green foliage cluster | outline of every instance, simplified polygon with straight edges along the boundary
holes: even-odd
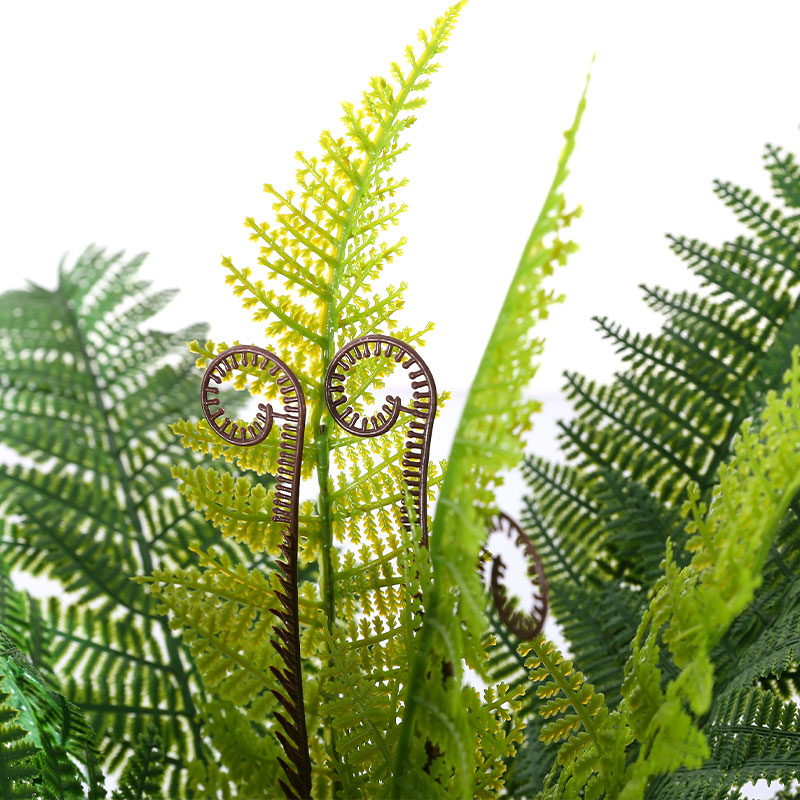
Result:
[[[324,403],[324,377],[336,350],[360,335],[388,332],[419,348],[430,330],[402,327],[405,283],[390,284],[386,274],[406,240],[391,233],[405,208],[395,166],[463,3],[442,14],[385,78],[373,78],[359,105],[344,104],[343,133],[322,132],[316,157],[298,153],[297,187],[283,192],[267,184],[273,211],[270,221],[245,220],[259,253],[256,269],[223,260],[232,290],[265,328],[267,346],[295,370],[309,404],[302,474],[319,492],[300,508],[299,619],[314,797],[357,798],[735,798],[742,783],[764,777],[790,786],[800,770],[798,694],[800,422],[800,169],[793,157],[768,147],[767,164],[782,210],[748,192],[721,182],[716,190],[750,231],[719,249],[681,237],[671,243],[707,286],[698,293],[645,289],[646,300],[667,319],[660,336],[639,336],[604,319],[597,322],[627,365],[607,387],[567,373],[567,391],[578,416],[561,426],[566,466],[527,456],[523,468],[531,489],[523,521],[546,564],[553,610],[569,644],[568,658],[543,636],[520,645],[502,626],[475,568],[502,474],[523,460],[523,438],[539,405],[525,395],[544,345],[532,329],[560,299],[543,283],[576,247],[564,234],[573,219],[562,192],[586,100],[581,99],[553,180],[478,366],[447,463],[429,465],[430,550],[401,523],[403,427],[367,440],[336,427]],[[228,344],[208,341],[201,326],[172,334],[143,329],[172,293],[152,293],[138,275],[141,257],[127,261],[90,248],[71,269],[62,265],[55,291],[35,286],[0,296],[0,440],[18,453],[17,463],[0,467],[0,795],[10,798],[106,798],[105,773],[116,776],[112,800],[275,797],[284,754],[275,732],[277,652],[269,644],[277,605],[280,526],[272,520],[272,479],[279,454],[274,436],[249,449],[228,445],[197,415],[197,373]],[[354,398],[367,409],[392,377],[366,361],[354,370]],[[11,568],[56,580],[63,596],[41,602],[14,587]],[[245,367],[234,387],[272,400],[263,372]],[[487,684],[478,692],[468,668]]]
[[[512,791],[519,796],[571,796],[570,781],[586,784],[587,796],[720,798],[759,778],[789,783],[798,776],[797,645],[798,615],[797,546],[800,524],[798,505],[798,371],[795,347],[800,339],[800,227],[798,220],[800,177],[795,158],[770,145],[765,156],[774,191],[786,207],[777,209],[747,190],[719,181],[714,189],[750,231],[719,248],[681,237],[670,237],[672,249],[692,267],[708,291],[675,293],[644,287],[646,301],[667,318],[659,336],[636,335],[604,319],[597,320],[601,333],[613,341],[626,367],[605,387],[568,372],[566,388],[578,415],[560,428],[566,467],[529,456],[523,466],[532,489],[524,520],[547,566],[553,607],[574,657],[608,711],[604,731],[621,753],[623,769],[602,770],[596,744],[574,757],[575,741],[555,750],[538,722],[530,725],[526,745],[515,766]],[[508,657],[497,666],[519,670],[519,664]]]
[[[324,376],[335,352],[354,337],[386,331],[418,347],[431,326],[415,332],[397,322],[406,286],[387,284],[382,274],[406,240],[387,236],[405,207],[393,199],[406,182],[390,173],[405,147],[400,138],[413,121],[461,7],[458,3],[420,35],[421,50],[406,49],[406,65],[392,64],[390,80],[373,78],[359,108],[344,104],[344,137],[322,132],[319,158],[298,153],[297,189],[282,192],[267,184],[275,215],[271,222],[245,221],[260,249],[259,272],[282,286],[277,290],[225,258],[229,282],[257,321],[266,322],[267,346],[291,364],[303,386],[309,409],[303,460],[304,474],[317,480],[320,499],[301,508],[301,563],[317,564],[319,579],[300,584],[307,722],[315,768],[313,795],[378,796],[493,796],[501,789],[505,764],[520,740],[521,722],[510,720],[522,692],[501,682],[480,693],[464,682],[464,664],[486,675],[485,600],[474,566],[499,473],[522,458],[522,437],[537,406],[522,397],[542,346],[528,331],[557,298],[540,284],[575,246],[560,236],[572,219],[560,190],[583,105],[582,101],[544,207],[529,240],[468,399],[444,483],[441,469],[431,465],[428,487],[438,501],[429,554],[407,538],[400,523],[399,501],[403,498],[401,427],[377,439],[358,439],[337,429],[324,406]],[[220,711],[205,729],[223,755],[221,771],[209,764],[203,786],[205,792],[233,792],[231,777],[253,793],[270,791],[280,750],[272,726],[258,727],[273,708],[271,668],[277,659],[266,641],[278,585],[275,575],[264,576],[207,553],[196,568],[155,571],[152,591],[183,630],[206,685],[219,696]],[[266,494],[246,478],[233,479],[225,468],[177,468],[182,492],[228,535],[258,553],[278,554],[279,527],[271,522]],[[188,447],[262,473],[276,469],[277,449],[270,441],[247,450],[222,443],[205,422],[185,420],[174,427]],[[388,376],[374,368],[363,372],[354,394],[368,408]],[[270,389],[253,369],[236,384],[261,397]],[[201,367],[227,343],[194,343]],[[481,464],[480,480],[462,480],[475,463]],[[256,752],[268,766],[253,767]]]

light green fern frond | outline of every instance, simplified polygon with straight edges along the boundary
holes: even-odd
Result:
[[[616,712],[609,712],[602,694],[596,693],[593,686],[587,683],[581,673],[574,670],[572,662],[565,659],[553,644],[541,636],[519,647],[520,653],[524,655],[532,653],[526,664],[530,670],[530,679],[540,683],[535,692],[542,702],[537,709],[545,721],[540,730],[540,738],[548,744],[565,740],[558,750],[557,762],[547,779],[541,798],[570,798],[578,796],[583,792],[585,797],[614,797],[620,785],[625,764],[625,749],[630,740],[630,733]]]
[[[389,79],[373,78],[359,105],[344,104],[343,135],[322,132],[318,157],[298,153],[297,188],[284,192],[269,184],[264,188],[273,200],[273,218],[267,222],[246,219],[252,240],[260,245],[259,265],[253,269],[224,260],[228,281],[257,321],[267,324],[264,345],[290,364],[303,387],[308,408],[302,475],[316,475],[320,491],[317,503],[305,505],[300,514],[300,564],[318,563],[319,587],[302,587],[301,624],[306,670],[313,691],[305,697],[311,749],[325,755],[317,766],[318,796],[328,792],[335,765],[341,771],[338,737],[349,743],[343,785],[361,786],[367,755],[380,760],[377,736],[356,740],[368,718],[341,730],[335,714],[338,689],[330,666],[339,657],[359,666],[353,680],[364,698],[387,695],[387,713],[378,716],[382,737],[390,736],[400,712],[418,599],[409,605],[408,588],[424,578],[415,572],[425,560],[422,556],[408,572],[409,542],[404,543],[399,505],[404,497],[402,418],[394,431],[372,439],[353,437],[334,425],[324,401],[324,377],[336,351],[355,337],[373,332],[390,333],[417,348],[432,326],[414,331],[394,319],[404,303],[405,282],[387,282],[383,272],[402,251],[405,238],[390,234],[405,207],[396,197],[407,181],[392,175],[396,161],[408,146],[401,139],[414,120],[463,3],[457,3],[419,35],[420,48],[406,48],[404,64],[391,64]],[[214,470],[179,467],[180,491],[228,536],[269,557],[276,555],[280,529],[264,512],[272,501],[262,484]],[[224,600],[217,591],[229,578],[215,580],[221,564],[205,560],[199,572],[158,572],[158,596],[194,645],[201,671],[214,686],[223,686],[217,670],[231,669],[232,654],[203,656],[200,651],[216,651],[227,639],[221,628],[204,629],[200,608],[215,609],[211,622],[241,599],[243,610],[252,608],[246,584],[233,584]],[[187,447],[264,475],[276,471],[277,451],[269,440],[254,448],[233,448],[220,441],[205,422],[184,421],[173,427]],[[386,365],[354,370],[354,398],[368,406],[389,376]],[[243,368],[234,385],[261,397],[271,397],[262,373]],[[238,657],[262,668],[260,646],[248,655],[257,638],[252,629],[238,644]],[[210,732],[215,739],[231,730],[231,706],[218,706]],[[192,344],[201,368],[227,345],[207,342]],[[428,488],[432,500],[443,475],[435,464],[429,469]],[[268,605],[252,610],[252,619],[269,621]],[[257,735],[272,737],[269,723]]]
[[[458,796],[471,797],[476,733],[466,717],[460,699],[462,657],[474,668],[484,670],[481,642],[486,628],[482,594],[474,565],[486,534],[484,516],[493,505],[493,488],[502,481],[502,471],[515,467],[522,455],[522,434],[529,429],[538,404],[523,395],[536,370],[543,342],[530,333],[536,321],[547,316],[549,306],[558,299],[541,284],[576,246],[562,239],[562,229],[569,225],[576,212],[568,213],[561,187],[568,174],[567,166],[585,105],[584,93],[566,140],[548,196],[530,236],[476,374],[458,426],[439,500],[431,537],[431,554],[434,576],[432,594],[426,600],[426,614],[406,694],[406,704],[396,759],[394,794],[414,792],[414,765],[409,755],[412,738],[423,728],[453,761]],[[442,658],[454,666],[453,681],[441,681],[425,678]],[[457,614],[452,613],[451,605],[458,597]],[[450,722],[442,727],[441,718]]]

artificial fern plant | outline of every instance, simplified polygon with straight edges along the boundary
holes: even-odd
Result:
[[[300,563],[296,596],[286,585],[287,546],[272,503],[286,486],[285,429],[247,449],[220,440],[217,425],[198,420],[198,382],[190,367],[217,363],[227,344],[195,339],[188,358],[178,348],[202,329],[168,334],[141,329],[170,293],[151,294],[137,276],[139,263],[89,249],[71,269],[62,265],[56,290],[37,287],[0,296],[0,379],[5,399],[0,438],[18,453],[17,463],[0,467],[2,554],[0,569],[0,791],[9,798],[105,797],[100,763],[115,776],[114,800],[172,797],[276,797],[295,752],[275,723],[291,704],[280,694],[282,650],[269,644],[281,604],[294,603],[298,618],[311,782],[303,797],[728,798],[747,780],[798,778],[798,562],[800,446],[800,255],[800,172],[793,157],[768,147],[768,165],[785,213],[726,183],[716,189],[754,233],[718,249],[677,237],[672,244],[712,289],[709,295],[646,290],[649,302],[668,317],[662,336],[640,337],[598,320],[630,365],[607,388],[567,375],[578,418],[562,427],[567,466],[524,459],[531,490],[523,520],[547,567],[551,601],[572,652],[566,657],[541,635],[520,646],[493,611],[475,569],[503,471],[516,465],[537,404],[524,397],[543,345],[531,329],[558,299],[542,282],[575,248],[562,234],[576,214],[566,209],[562,188],[585,102],[582,98],[542,210],[532,230],[473,381],[447,463],[424,465],[428,496],[415,500],[401,425],[369,439],[339,426],[326,380],[351,342],[398,341],[422,355],[429,330],[402,327],[405,283],[389,284],[385,276],[406,240],[389,234],[402,212],[403,180],[392,173],[463,4],[447,10],[385,78],[373,78],[359,106],[344,104],[343,133],[322,132],[319,156],[298,155],[297,187],[283,192],[266,185],[274,207],[269,222],[245,221],[261,252],[253,269],[224,260],[228,281],[266,331],[263,345],[290,365],[309,408],[300,468],[312,491],[299,509]],[[356,348],[349,398],[363,413],[394,377]],[[66,595],[43,604],[13,587],[9,568],[54,577]],[[236,385],[263,400],[281,394],[258,361],[242,359]],[[410,431],[421,403],[394,408]],[[415,396],[437,397],[419,371]],[[481,694],[466,680],[468,667],[488,684]]]
[[[582,100],[543,210],[531,234],[471,390],[448,467],[428,465],[429,500],[437,500],[428,551],[415,534],[428,520],[405,521],[402,427],[366,440],[338,429],[325,405],[325,377],[338,349],[364,334],[389,334],[419,350],[432,326],[412,331],[399,321],[407,285],[386,283],[383,272],[401,253],[405,239],[388,234],[405,208],[395,197],[407,183],[392,172],[406,146],[401,138],[413,121],[463,4],[459,2],[419,36],[420,48],[406,48],[404,65],[392,63],[389,79],[373,78],[358,107],[344,103],[344,134],[322,132],[318,157],[298,153],[297,188],[283,192],[267,184],[274,212],[271,221],[245,220],[252,240],[261,246],[257,268],[241,267],[224,258],[228,282],[257,322],[266,322],[264,346],[293,368],[308,406],[302,475],[314,481],[317,496],[300,507],[300,564],[318,566],[318,580],[300,582],[299,603],[306,720],[312,764],[314,797],[492,797],[502,790],[506,759],[513,756],[522,732],[516,713],[522,691],[500,682],[481,694],[465,682],[464,663],[486,677],[485,599],[475,567],[500,473],[521,458],[521,438],[538,406],[522,398],[542,345],[529,331],[557,298],[540,284],[575,246],[560,236],[572,219],[560,190],[583,107]],[[206,733],[221,759],[204,765],[199,787],[206,795],[271,796],[280,779],[283,754],[273,719],[279,703],[272,694],[281,660],[269,642],[280,585],[278,573],[250,568],[235,557],[199,547],[200,563],[154,570],[149,585],[174,627],[181,628],[203,682],[215,698],[203,706]],[[268,491],[252,475],[234,476],[223,461],[211,467],[174,466],[182,493],[231,539],[258,554],[279,555],[281,526],[273,522]],[[207,421],[192,416],[173,427],[187,447],[258,474],[275,474],[280,466],[277,438],[246,448],[222,442]],[[367,410],[388,378],[384,367],[361,370],[354,398]],[[272,395],[264,372],[245,361],[236,383],[259,397]],[[206,367],[228,344],[209,341],[192,343],[200,367]]]

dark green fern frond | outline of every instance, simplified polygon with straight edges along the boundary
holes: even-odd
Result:
[[[112,794],[113,800],[161,800],[163,796],[161,792],[162,777],[165,769],[163,748],[161,739],[155,726],[150,726],[146,733],[139,737],[134,747],[133,752],[124,769],[120,779],[119,789]]]
[[[37,788],[40,772],[36,763],[37,747],[29,736],[29,732],[17,723],[18,711],[8,704],[9,694],[0,688],[0,790],[1,796],[10,800],[38,800],[39,795]]]
[[[19,463],[0,465],[3,518],[0,523],[5,561],[12,567],[57,579],[69,594],[60,602],[52,601],[46,615],[38,614],[25,643],[38,660],[39,644],[47,639],[55,670],[67,676],[62,689],[93,723],[109,768],[116,769],[129,761],[134,743],[155,720],[162,724],[170,797],[186,793],[189,763],[210,753],[200,735],[194,696],[202,697],[202,686],[186,665],[186,648],[164,619],[157,616],[152,596],[130,578],[158,568],[185,568],[196,560],[187,545],[206,547],[218,541],[218,532],[198,517],[172,487],[171,463],[187,458],[167,427],[196,397],[191,359],[177,353],[184,340],[203,334],[198,325],[173,334],[143,329],[142,324],[168,302],[171,292],[150,293],[148,284],[137,277],[143,256],[128,260],[89,248],[71,268],[62,263],[56,290],[34,286],[0,296],[0,383],[4,391],[4,412],[0,428],[0,440],[22,457]],[[11,597],[5,607],[10,618],[20,614],[19,602]]]
[[[536,797],[544,790],[549,773],[553,769],[559,745],[553,742],[545,743],[542,739],[542,729],[546,721],[536,710],[534,703],[529,703],[527,710],[527,721],[524,731],[524,743],[520,749],[520,753],[511,763],[506,784],[513,797]],[[527,694],[535,697],[535,693],[531,689]]]
[[[715,190],[752,232],[717,248],[686,237],[670,237],[671,247],[700,278],[705,291],[698,293],[645,289],[646,302],[666,318],[661,335],[638,335],[602,318],[597,320],[601,334],[613,344],[625,365],[606,388],[569,373],[566,389],[579,414],[562,428],[561,437],[569,465],[556,467],[533,457],[526,459],[525,472],[532,491],[522,520],[547,566],[553,612],[563,626],[574,657],[595,684],[601,685],[612,709],[618,704],[627,640],[646,605],[650,588],[659,577],[666,541],[671,540],[677,565],[688,563],[686,523],[679,511],[692,482],[698,486],[701,499],[707,503],[721,466],[732,456],[732,444],[743,421],[759,415],[769,391],[779,389],[800,334],[800,238],[797,216],[770,206],[749,192],[719,181]],[[785,701],[798,661],[796,606],[800,517],[793,505],[778,528],[763,567],[763,582],[747,608],[727,627],[713,651],[720,692],[760,688]],[[794,210],[800,189],[795,158],[768,147],[766,160],[777,196]],[[717,768],[708,765],[686,780],[698,781],[684,796],[725,796],[741,774],[725,769],[720,773],[728,788],[708,776]],[[675,664],[661,654],[657,663],[663,683],[676,677]],[[669,791],[669,779],[653,777],[647,797]],[[609,630],[610,617],[624,625],[615,632]],[[615,604],[628,612],[614,614]]]
[[[56,691],[6,634],[0,629],[0,693],[3,697],[6,730],[19,744],[6,746],[0,758],[0,782],[9,793],[1,796],[18,797],[8,780],[17,774],[19,781],[17,789],[24,787],[30,794],[19,795],[45,800],[92,800],[104,797],[103,778],[94,741],[94,732],[77,707]]]
[[[800,487],[800,352],[795,348],[792,368],[786,373],[786,387],[780,396],[772,392],[765,398],[765,408],[754,427],[746,422],[735,444],[733,459],[720,470],[720,482],[710,503],[701,502],[699,486],[691,486],[685,510],[689,516],[687,548],[692,552],[692,562],[681,570],[675,565],[668,546],[665,572],[639,628],[626,669],[623,709],[642,748],[629,768],[624,797],[643,797],[649,777],[684,767],[721,770],[729,788],[764,774],[785,780],[796,777],[799,763],[783,731],[796,731],[799,719],[794,702],[783,702],[770,693],[751,687],[729,692],[714,683],[713,649],[740,613],[754,601],[775,536]],[[662,689],[658,667],[659,659],[668,653],[679,674]],[[716,698],[716,707],[700,733],[693,717],[706,715]]]
[[[618,709],[591,714],[597,703],[571,668],[534,641],[533,677],[550,680],[539,692],[549,698],[540,710],[544,717],[562,714],[554,723],[542,726],[544,740],[563,738],[553,770],[539,797],[574,797],[579,795],[634,800],[672,796],[676,785],[693,798],[721,797],[747,781],[762,777],[790,782],[798,773],[797,735],[800,716],[796,703],[757,686],[727,687],[716,682],[712,654],[736,619],[754,601],[778,531],[800,489],[800,349],[796,348],[783,393],[770,392],[757,422],[746,421],[735,441],[733,457],[721,468],[712,499],[705,503],[698,484],[690,484],[684,511],[691,563],[681,568],[675,561],[668,542],[663,577],[657,582],[633,640]],[[664,777],[677,772],[674,783]]]
[[[773,190],[777,196],[783,200],[790,208],[800,209],[800,167],[792,153],[784,153],[781,148],[767,144],[765,158],[766,167],[770,174]]]
[[[42,611],[40,603],[26,592],[20,591],[11,579],[10,572],[4,560],[0,558],[0,627],[6,647],[12,646],[25,655],[30,663],[50,686],[57,688],[59,684],[52,671],[53,656],[50,626]]]
[[[792,237],[792,226],[746,193],[727,188],[724,193],[760,235],[714,248],[694,240],[672,236],[672,247],[712,289],[712,297],[646,288],[647,303],[667,317],[661,336],[634,334],[604,319],[597,320],[601,334],[612,342],[626,367],[607,388],[568,373],[566,390],[578,413],[576,420],[562,426],[562,441],[570,466],[553,468],[535,457],[525,460],[526,476],[534,492],[524,518],[548,570],[554,614],[565,622],[571,614],[582,619],[602,602],[594,596],[576,608],[558,600],[580,583],[588,586],[610,580],[638,589],[640,602],[657,575],[667,538],[673,539],[679,559],[684,536],[678,511],[690,480],[698,483],[704,493],[710,491],[718,467],[729,456],[731,439],[744,418],[757,411],[765,393],[776,386],[789,362],[789,349],[800,329],[797,285],[800,262],[791,238],[777,242],[775,230]],[[573,651],[579,655],[585,645],[576,640]]]

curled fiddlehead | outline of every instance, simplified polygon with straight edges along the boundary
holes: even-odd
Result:
[[[325,396],[331,415],[342,428],[354,435],[364,437],[378,436],[390,430],[397,421],[401,411],[407,412],[409,417],[402,463],[404,480],[413,504],[414,517],[421,530],[420,546],[428,547],[427,502],[427,469],[433,425],[436,412],[437,392],[433,377],[428,367],[414,349],[401,340],[382,334],[370,334],[351,341],[336,353],[327,372],[325,382]],[[399,397],[388,395],[380,411],[363,416],[353,408],[345,384],[354,367],[369,359],[392,359],[406,371],[411,382],[412,395],[408,405],[402,405]],[[409,511],[401,500],[401,523],[410,531]]]
[[[524,611],[516,607],[509,598],[502,582],[506,566],[499,554],[491,557],[492,564],[488,583],[494,603],[501,621],[512,634],[523,641],[531,640],[542,631],[548,610],[548,589],[544,568],[540,557],[531,540],[514,519],[502,512],[497,512],[489,521],[489,535],[502,534],[513,540],[516,546],[521,548],[528,563],[528,575],[534,587],[533,605],[530,611]]]
[[[276,562],[281,572],[279,579],[283,592],[276,593],[284,609],[271,609],[281,624],[274,624],[275,637],[270,641],[284,663],[284,669],[269,667],[286,694],[273,688],[273,694],[287,713],[288,718],[277,711],[274,715],[286,733],[277,730],[276,734],[290,762],[279,760],[290,785],[281,780],[280,785],[287,798],[311,798],[311,768],[305,719],[299,632],[299,606],[297,581],[299,532],[298,527],[299,486],[306,414],[305,398],[299,381],[283,361],[267,350],[253,346],[236,346],[224,351],[208,365],[202,381],[201,398],[203,413],[210,427],[225,441],[240,446],[252,446],[264,441],[270,432],[276,419],[281,421],[277,472],[273,503],[273,522],[283,523],[281,551],[283,559]],[[257,415],[249,425],[241,425],[226,416],[220,398],[219,387],[226,375],[238,368],[268,372],[278,387],[283,410],[277,413],[269,403],[259,403]]]
[[[330,412],[337,424],[353,435],[364,437],[375,437],[388,432],[398,420],[401,411],[407,412],[409,416],[402,462],[402,473],[413,508],[413,517],[420,530],[420,545],[428,548],[427,493],[427,474],[431,439],[437,404],[437,389],[430,369],[414,349],[403,341],[384,334],[371,334],[354,339],[339,350],[334,357],[326,374],[325,385],[326,401]],[[354,409],[344,385],[355,366],[369,359],[392,359],[406,370],[411,383],[412,395],[408,405],[402,405],[400,397],[387,395],[381,410],[371,415],[362,415]],[[427,772],[433,760],[441,755],[440,748],[428,739],[425,744],[428,760],[424,768]],[[407,531],[411,532],[411,520],[405,500],[401,500],[401,523]],[[442,662],[442,676],[452,675],[452,664]],[[355,390],[359,394],[364,390],[362,385]]]

